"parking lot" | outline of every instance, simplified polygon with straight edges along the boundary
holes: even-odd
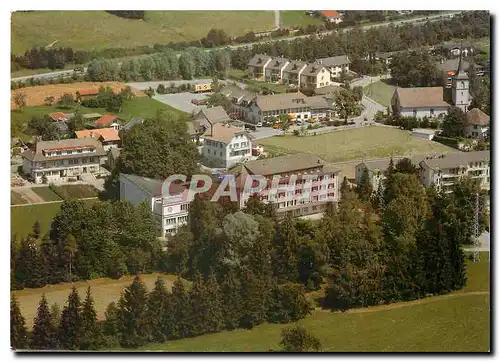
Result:
[[[180,110],[185,112],[190,113],[194,111],[196,112],[203,108],[206,108],[206,106],[197,106],[191,103],[191,100],[194,99],[201,100],[207,98],[211,93],[206,93],[198,94],[186,92],[185,93],[169,94],[156,94],[153,98],[163,103]]]

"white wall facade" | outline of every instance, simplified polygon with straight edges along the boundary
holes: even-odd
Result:
[[[420,181],[422,185],[429,186],[433,183],[437,188],[442,190],[447,193],[452,192],[451,187],[462,177],[469,176],[480,181],[481,188],[489,190],[490,188],[490,170],[489,163],[484,161],[479,162],[474,162],[470,163],[465,167],[457,167],[439,170],[435,170],[425,166],[420,171]]]
[[[475,125],[467,125],[465,129],[466,135],[467,137],[471,137],[479,140],[483,140],[487,138],[488,131],[488,127],[487,126]]]
[[[251,156],[252,143],[249,137],[245,134],[235,135],[231,141],[227,144],[223,142],[205,139],[203,151],[203,156],[211,166],[221,168],[230,168]]]
[[[400,112],[401,116],[422,118],[426,116],[427,118],[437,117],[441,114],[445,115],[446,114],[449,107],[438,107],[432,108],[428,107],[406,108],[401,107]]]

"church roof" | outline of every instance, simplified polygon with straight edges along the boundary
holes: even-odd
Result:
[[[432,107],[449,107],[450,105],[443,100],[443,87],[417,87],[415,88],[396,88],[395,92],[398,94],[400,105],[403,108]]]

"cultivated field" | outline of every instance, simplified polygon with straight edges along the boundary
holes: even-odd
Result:
[[[50,306],[56,302],[62,310],[72,286],[72,283],[62,283],[55,285],[49,285],[42,288],[32,289],[27,289],[11,292],[18,298],[21,307],[21,311],[26,320],[27,327],[31,330],[41,296],[44,293]],[[126,276],[116,280],[108,278],[103,278],[87,281],[78,282],[74,283],[82,300],[84,299],[87,287],[90,286],[95,303],[98,319],[105,319],[104,313],[108,304],[119,299],[123,289],[132,283],[134,276]],[[175,277],[171,275],[155,273],[141,276],[149,291],[153,289],[155,281],[159,275],[165,282],[166,287],[170,289]]]
[[[35,187],[31,188],[32,191],[41,197],[45,201],[56,201],[61,200],[61,197],[60,197],[55,193],[47,186],[45,187]]]
[[[452,352],[476,351],[487,352],[490,348],[490,320],[489,265],[487,253],[481,253],[481,263],[468,262],[468,285],[462,290],[451,294],[427,298],[420,300],[377,307],[354,309],[347,312],[332,312],[316,309],[313,314],[298,322],[319,338],[325,352],[425,352]],[[279,350],[280,330],[289,325],[275,324],[263,324],[248,330],[229,331],[192,338],[145,346],[141,350],[148,350],[180,352],[265,352],[271,350]]]
[[[377,126],[366,127],[322,134],[317,136],[299,137],[290,135],[280,136],[259,140],[258,143],[272,151],[282,153],[311,152],[329,162],[337,162],[367,158],[378,158],[394,156],[421,155],[450,152],[454,149],[432,141],[429,141],[411,136],[411,132],[389,127]]]
[[[380,81],[372,83],[363,88],[364,94],[382,105],[386,107],[390,106],[391,101],[394,91],[395,87],[387,84],[387,83]]]
[[[102,86],[105,87],[111,87],[116,93],[127,86],[126,84],[118,82],[78,82],[80,83],[60,84],[54,84],[39,86],[27,87],[11,91],[11,110],[16,108],[13,98],[16,93],[20,92],[26,94],[26,100],[27,106],[39,106],[44,105],[44,101],[46,97],[53,96],[56,101],[65,93],[70,93],[74,96],[77,91],[88,89],[97,89]],[[144,96],[144,93],[136,90],[133,91],[136,96]]]
[[[72,199],[88,198],[93,197],[97,197],[99,192],[94,186],[90,185],[84,185],[79,184],[75,185],[71,185],[53,186],[51,191],[57,196],[65,200]]]
[[[54,46],[71,47],[75,50],[95,50],[112,47],[122,47],[126,48],[144,45],[163,44],[173,42],[198,40],[206,36],[210,29],[215,28],[221,29],[232,36],[243,35],[248,32],[266,31],[274,28],[274,13],[270,11],[146,11],[145,20],[125,19],[108,13],[104,11],[37,11],[28,13],[18,12],[12,13],[12,53],[21,54],[33,46],[46,46],[55,42]],[[287,11],[282,14],[283,26],[304,25],[321,22],[305,15],[304,11]]]

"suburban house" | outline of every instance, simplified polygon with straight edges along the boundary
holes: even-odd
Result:
[[[343,21],[340,13],[338,11],[332,10],[323,10],[325,11],[320,11],[321,14],[328,22],[337,24]]]
[[[79,94],[82,99],[87,99],[98,95],[99,94],[99,90],[96,88],[92,88],[90,89],[86,89],[80,90],[76,92],[76,93],[77,98]]]
[[[286,85],[294,85],[300,88],[301,75],[304,70],[307,66],[307,63],[300,61],[291,61],[285,68],[283,72],[283,83]]]
[[[130,174],[126,174],[120,173],[119,179],[120,187],[120,200],[125,200],[130,202],[135,205],[145,202],[152,212],[156,220],[158,228],[162,237],[175,234],[179,228],[187,223],[189,205],[192,200],[188,199],[188,189],[185,185],[177,184],[172,184],[167,194],[166,190],[162,190],[163,180],[157,180]]]
[[[274,57],[271,61],[265,68],[265,73],[264,80],[267,82],[281,82],[283,76],[283,72],[285,68],[290,62],[288,59],[284,58]]]
[[[451,188],[460,177],[469,176],[479,181],[481,188],[490,190],[490,150],[486,151],[464,152],[447,154],[437,158],[429,159],[425,159],[420,162],[420,183],[429,187],[432,183],[440,189],[447,193],[452,192]]]
[[[102,145],[105,151],[109,151],[112,148],[121,148],[121,140],[119,136],[117,131],[113,128],[101,128],[99,129],[85,130],[75,131],[76,138],[80,139],[84,138],[91,137],[98,140]]]
[[[247,131],[243,128],[228,124],[217,123],[207,130],[203,136],[204,139],[203,144],[202,156],[207,165],[216,168],[226,168],[228,169],[250,157],[252,149],[252,144],[251,137]]]
[[[117,117],[113,115],[106,114],[101,117],[94,122],[94,126],[97,128],[102,128],[109,127],[113,128],[118,131],[120,130],[120,125]]]
[[[276,94],[272,95],[258,96],[250,103],[247,115],[248,119],[254,123],[263,122],[266,117],[283,115],[288,114],[291,120],[308,120],[311,116],[310,106],[307,103],[307,97],[299,91],[295,93]]]
[[[467,137],[475,138],[479,140],[483,140],[487,138],[488,134],[490,118],[488,115],[477,108],[474,108],[466,113],[466,127],[465,129]]]
[[[330,73],[322,64],[318,63],[312,63],[307,65],[305,69],[301,72],[300,77],[300,86],[304,88],[314,89],[324,87],[330,85]]]
[[[314,154],[308,153],[297,154],[252,161],[239,165],[229,172],[234,175],[237,188],[242,191],[238,192],[240,208],[244,207],[249,195],[244,195],[243,190],[248,177],[252,175],[264,176],[268,181],[267,187],[258,194],[264,203],[272,202],[276,205],[278,216],[299,216],[320,213],[324,211],[328,201],[327,196],[334,202],[339,202],[339,171],[332,168]],[[273,190],[273,176],[280,176],[278,190]],[[307,174],[313,179],[307,179]]]
[[[213,134],[213,126],[218,123],[226,123],[232,121],[222,106],[214,107],[203,109],[198,113],[194,119],[196,121],[200,124],[195,128],[199,129],[200,126],[204,126],[209,131]]]
[[[67,122],[69,119],[67,115],[61,112],[53,112],[55,113],[50,113],[49,116],[53,121],[58,122]]]
[[[263,79],[264,77],[266,66],[271,62],[272,58],[272,57],[265,55],[261,54],[257,54],[249,61],[248,66],[248,72],[250,76],[251,77],[259,79]]]
[[[347,55],[339,55],[341,56],[336,56],[325,58],[320,58],[315,61],[321,64],[328,69],[332,78],[338,78],[344,69],[347,74],[349,71],[349,66],[350,62]]]
[[[193,121],[187,122],[188,131],[191,141],[195,142],[195,143],[199,144],[203,142],[203,135],[207,129],[207,126],[201,122],[196,120],[191,120]]]
[[[77,180],[81,176],[87,174],[95,174],[100,172],[100,164],[105,162],[106,152],[100,142],[91,137],[79,139],[69,139],[57,141],[41,141],[36,143],[33,149],[29,149],[22,153],[23,163],[23,172],[33,178],[37,184],[43,182],[44,175],[48,182]]]

